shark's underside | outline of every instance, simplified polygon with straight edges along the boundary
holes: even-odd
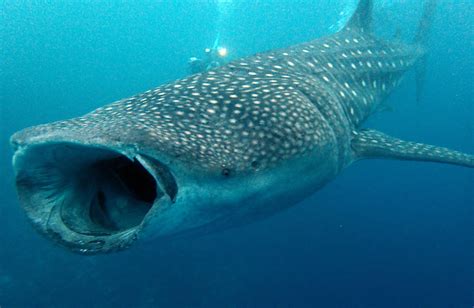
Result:
[[[232,62],[222,67],[173,82],[98,109],[84,116],[25,129],[12,136],[12,144],[15,149],[14,163],[20,200],[33,224],[41,231],[59,243],[75,251],[86,253],[109,252],[127,247],[138,238],[150,234],[158,237],[231,227],[267,216],[299,201],[327,183],[343,169],[358,159],[375,157],[439,162],[474,167],[473,156],[443,148],[400,140],[372,130],[360,129],[364,120],[376,111],[387,96],[399,83],[404,73],[416,64],[424,61],[426,33],[434,6],[431,1],[427,6],[414,45],[383,41],[373,36],[370,27],[372,1],[362,0],[353,16],[344,29],[333,35],[288,48],[259,54]]]

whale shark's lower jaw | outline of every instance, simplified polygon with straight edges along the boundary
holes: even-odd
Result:
[[[16,184],[21,203],[33,225],[60,245],[78,253],[89,254],[112,252],[127,248],[137,239],[146,221],[148,215],[159,205],[162,198],[175,198],[177,187],[173,177],[165,167],[155,160],[138,155],[132,159],[111,149],[87,145],[63,142],[46,142],[32,145],[25,144],[17,147],[13,161],[16,173]]]

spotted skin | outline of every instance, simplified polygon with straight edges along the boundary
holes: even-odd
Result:
[[[136,240],[144,227],[157,236],[167,236],[199,229],[221,229],[242,224],[268,216],[301,200],[328,182],[347,166],[358,159],[376,157],[432,161],[474,167],[473,156],[442,148],[403,141],[370,130],[361,130],[361,126],[398,84],[403,76],[425,54],[421,42],[410,45],[384,41],[373,36],[369,30],[370,0],[362,0],[347,27],[336,34],[284,49],[272,51],[233,61],[224,66],[163,85],[132,97],[109,104],[81,117],[25,129],[12,136],[18,190],[23,206],[36,227],[62,245],[82,253],[108,252],[123,249]],[[125,209],[136,200],[123,193],[123,183],[115,172],[109,181],[102,180],[108,175],[97,161],[113,158],[112,165],[119,154],[144,167],[157,184],[158,192],[151,209],[144,217],[133,217],[133,221],[143,221],[130,229],[111,232],[102,225],[93,224],[87,213],[96,190],[105,186],[108,198],[102,197],[102,213],[117,210],[115,203],[107,207],[104,200],[114,200]],[[78,162],[87,167],[73,169]]]
[[[158,148],[174,156],[203,168],[216,170],[227,169],[237,173],[246,170],[270,168],[279,162],[309,153],[327,131],[333,131],[339,147],[339,169],[350,162],[350,133],[370,115],[398,83],[403,73],[413,65],[420,53],[418,48],[385,43],[355,30],[347,29],[332,36],[285,49],[260,54],[233,62],[217,69],[185,78],[111,104],[82,117],[45,126],[41,129],[36,128],[35,133],[44,135],[44,130],[53,130],[57,136],[62,129],[67,135],[76,130],[92,139],[97,136],[117,139],[116,130],[120,130],[120,142],[137,144],[137,140],[143,147]]]

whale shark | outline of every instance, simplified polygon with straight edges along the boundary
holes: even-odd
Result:
[[[267,217],[299,202],[323,187],[354,162],[363,159],[377,158],[436,162],[474,168],[474,156],[442,147],[402,140],[363,126],[365,120],[378,111],[389,94],[397,87],[408,70],[417,68],[417,80],[421,81],[427,52],[426,43],[435,5],[433,1],[427,2],[413,43],[405,43],[377,38],[372,28],[372,0],[361,0],[347,24],[334,34],[286,48],[260,53],[232,61],[225,65],[166,84],[137,95],[111,103],[82,116],[23,129],[11,137],[16,185],[20,203],[34,227],[53,242],[74,252],[85,254],[107,253],[125,249],[141,239],[169,240],[179,236],[203,234],[246,224]]]

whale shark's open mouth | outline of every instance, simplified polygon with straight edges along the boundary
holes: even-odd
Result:
[[[165,166],[153,158],[139,154],[131,159],[111,149],[69,143],[46,143],[35,145],[24,146],[15,152],[14,165],[17,173],[16,182],[21,202],[33,224],[62,245],[82,253],[91,253],[115,251],[129,246],[137,237],[147,217],[165,196],[172,200],[176,197],[177,186],[173,176]]]

